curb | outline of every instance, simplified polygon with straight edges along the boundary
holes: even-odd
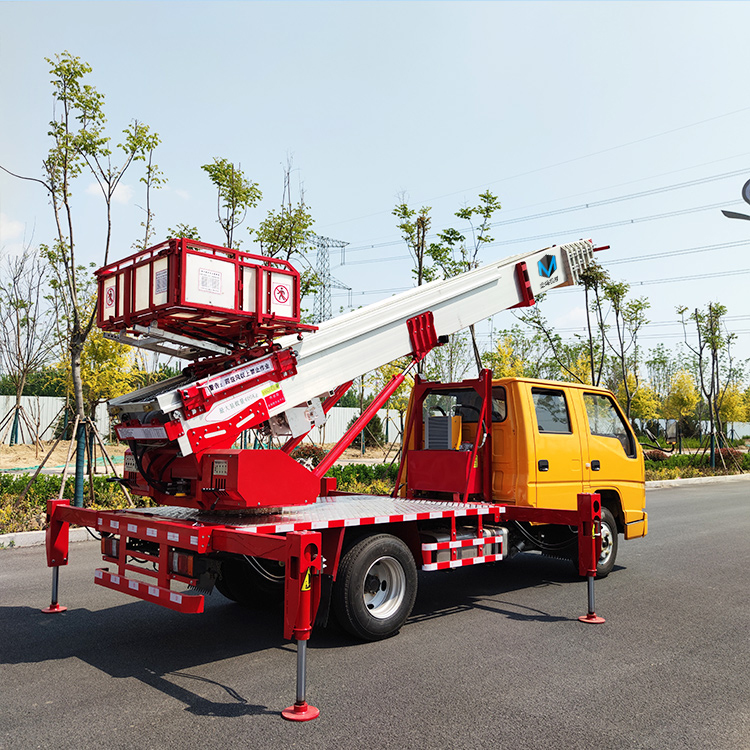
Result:
[[[659,480],[649,481],[645,483],[647,489],[656,489],[673,487],[678,486],[710,484],[725,482],[738,482],[750,480],[750,473],[724,476],[701,477],[667,480]]]
[[[647,489],[658,489],[694,485],[711,484],[725,482],[738,482],[750,480],[750,473],[746,474],[712,477],[701,477],[681,479],[649,481],[645,483]],[[26,547],[42,545],[45,543],[45,530],[21,532],[0,535],[0,549]],[[69,528],[70,542],[98,541],[93,538],[86,528]]]
[[[45,530],[35,530],[37,531],[21,532],[5,534],[0,535],[0,549],[27,547],[45,545]],[[69,540],[72,542],[95,541],[85,527],[79,528],[69,528]]]

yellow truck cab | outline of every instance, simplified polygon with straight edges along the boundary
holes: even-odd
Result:
[[[457,501],[478,500],[553,509],[575,509],[578,493],[599,493],[602,504],[602,551],[596,573],[603,578],[614,568],[619,533],[629,540],[647,534],[643,454],[632,429],[611,391],[587,385],[520,378],[492,379],[488,370],[479,379],[447,384],[416,381],[409,407],[405,439],[407,448],[400,482],[400,495],[409,497],[450,496]],[[510,554],[536,548],[547,554],[575,559],[578,544],[574,533],[563,527],[515,523],[509,529]]]

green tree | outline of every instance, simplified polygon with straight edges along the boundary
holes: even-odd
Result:
[[[696,307],[687,318],[688,308],[679,306],[677,313],[681,317],[685,338],[685,344],[695,357],[697,367],[699,387],[708,407],[713,463],[715,435],[722,432],[721,408],[727,389],[739,379],[741,372],[732,358],[731,346],[737,335],[727,332],[723,321],[728,309],[720,303],[709,303],[704,311]],[[695,339],[692,344],[688,337],[688,325],[691,321],[695,328]]]
[[[584,288],[585,297],[589,358],[591,376],[590,383],[596,386],[600,385],[605,362],[606,325],[604,320],[603,291],[604,285],[610,282],[609,274],[597,263],[593,262],[580,273],[580,281]],[[592,313],[594,317],[594,324],[592,324]]]
[[[200,241],[201,239],[198,229],[195,227],[185,223],[179,223],[173,228],[168,228],[167,232],[169,238],[185,238],[193,240]]]
[[[217,209],[218,221],[225,235],[225,247],[235,248],[234,237],[234,230],[244,222],[248,209],[255,207],[262,198],[262,194],[257,184],[246,178],[239,164],[235,165],[225,158],[215,157],[212,162],[201,166],[217,189]],[[241,243],[237,240],[236,244],[237,248]]]
[[[429,244],[426,253],[443,278],[451,278],[479,266],[479,254],[483,246],[494,240],[489,234],[492,216],[502,208],[498,198],[489,191],[479,194],[479,203],[473,207],[464,207],[455,213],[456,217],[469,223],[472,241],[467,244],[466,237],[453,227],[438,233],[438,242]],[[478,372],[482,369],[482,359],[477,342],[474,324],[469,326],[473,354]]]
[[[412,272],[416,279],[418,286],[437,278],[437,270],[426,263],[426,238],[431,222],[430,212],[432,208],[425,206],[421,207],[418,212],[414,209],[410,209],[402,196],[402,202],[396,205],[392,213],[400,222],[398,226],[414,262],[414,267]]]
[[[312,249],[314,236],[311,228],[314,220],[304,200],[304,193],[300,191],[299,199],[294,203],[292,196],[291,181],[292,163],[288,162],[284,171],[284,181],[281,205],[278,211],[269,209],[266,217],[260,224],[255,234],[255,239],[260,245],[261,255],[291,261],[301,267],[301,296],[314,293],[319,284],[317,276],[309,261],[308,256]]]
[[[160,169],[153,161],[154,151],[160,140],[157,136],[153,136],[147,154],[139,154],[136,159],[145,161],[145,175],[140,178],[140,182],[145,186],[146,201],[143,209],[146,215],[141,225],[144,229],[144,235],[143,240],[134,242],[132,247],[136,249],[145,249],[150,246],[153,237],[155,233],[153,226],[154,213],[151,209],[151,191],[162,187],[167,181]]]
[[[90,280],[85,278],[86,270],[77,259],[72,189],[77,179],[86,171],[95,179],[105,200],[106,232],[101,265],[108,263],[112,232],[112,206],[113,198],[124,176],[133,163],[141,160],[156,147],[159,138],[145,125],[135,120],[123,130],[124,140],[116,146],[121,155],[120,165],[114,163],[110,137],[105,132],[104,96],[85,80],[92,71],[92,67],[67,51],[48,60],[52,77],[54,112],[49,131],[51,147],[44,161],[42,179],[22,177],[2,167],[6,172],[22,179],[29,179],[43,186],[49,196],[56,228],[54,241],[42,247],[42,252],[49,264],[52,280],[50,284],[57,308],[57,322],[69,354],[72,387],[77,413],[84,420],[86,415],[81,368],[81,356],[95,319],[95,307],[87,294],[81,295],[88,287]],[[76,503],[82,496],[83,476],[76,475]],[[85,432],[81,429],[78,435],[78,450],[84,450]]]
[[[680,369],[673,374],[670,380],[668,396],[662,405],[662,416],[669,419],[680,420],[693,414],[700,398],[699,394],[695,386],[695,382],[690,372],[685,369]]]
[[[625,397],[625,407],[626,415],[630,420],[632,400],[640,385],[638,374],[639,370],[639,360],[638,337],[640,330],[648,321],[645,313],[650,304],[646,297],[628,301],[629,285],[623,282],[606,281],[603,285],[603,296],[610,303],[614,318],[615,337],[607,336],[606,341],[610,349],[615,355],[620,371],[621,382]],[[628,377],[628,372],[632,373],[632,381]]]
[[[15,403],[7,428],[11,431],[11,446],[17,442],[19,428],[21,421],[38,437],[20,405],[30,375],[45,365],[51,356],[54,345],[54,321],[45,302],[48,269],[38,252],[26,247],[21,255],[5,257],[0,267],[0,363],[8,381],[12,386]]]

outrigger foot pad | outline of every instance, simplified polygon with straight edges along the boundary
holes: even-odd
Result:
[[[41,612],[46,613],[57,613],[66,611],[67,607],[55,602],[48,607],[41,609]]]
[[[606,622],[605,618],[599,616],[594,613],[590,613],[579,617],[579,621],[590,624],[600,624]]]
[[[320,712],[318,708],[308,705],[306,701],[301,703],[296,703],[281,712],[283,718],[293,721],[307,721],[315,719],[319,716]]]

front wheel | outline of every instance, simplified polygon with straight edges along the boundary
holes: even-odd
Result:
[[[615,564],[618,547],[618,531],[616,522],[614,516],[608,508],[603,507],[601,513],[601,552],[597,564],[597,578],[604,578],[611,572]]]
[[[342,557],[333,593],[333,607],[340,624],[351,634],[368,641],[383,639],[396,633],[407,619],[413,607],[417,590],[417,576],[416,565],[409,549],[403,541],[391,535],[381,534],[361,539]]]
[[[607,507],[602,507],[601,514],[601,552],[597,562],[597,578],[603,578],[607,577],[614,567],[616,559],[618,547],[618,531],[615,519],[611,511]],[[578,556],[576,547],[576,552],[575,556],[571,561],[577,571],[578,569]]]

